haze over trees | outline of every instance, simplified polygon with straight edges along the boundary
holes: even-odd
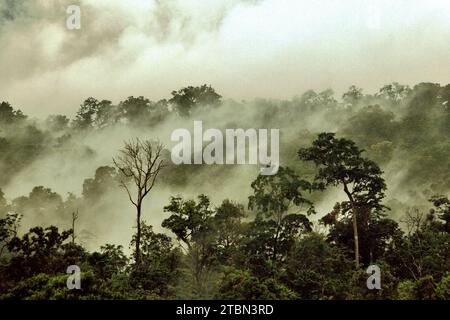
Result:
[[[366,94],[363,89],[353,86],[338,100],[330,89],[322,92],[309,91],[290,100],[256,100],[248,102],[225,100],[210,86],[188,87],[173,91],[171,98],[154,102],[144,97],[130,97],[118,103],[91,97],[83,101],[73,120],[64,115],[51,115],[44,120],[30,118],[7,102],[0,103],[0,299],[165,299],[188,298],[246,299],[450,299],[450,85],[423,83],[410,87],[394,83],[383,86],[376,94]],[[176,166],[167,161],[164,146],[153,141],[181,124],[188,124],[201,119],[217,128],[280,128],[281,167],[275,176],[259,176],[258,171],[233,174],[240,166]],[[30,178],[74,174],[82,167],[89,167],[91,174],[79,177],[79,191],[66,194],[48,186],[50,178],[28,189],[22,187]],[[76,264],[81,268],[82,290],[70,290],[66,288],[67,266]],[[381,268],[382,290],[368,290],[366,268],[374,263]],[[116,161],[106,160],[99,166],[93,164],[112,144],[120,146],[110,151]],[[148,141],[140,139],[126,140],[138,132],[152,133]],[[20,195],[8,195],[19,189]],[[47,172],[43,163],[53,169]],[[74,211],[80,214],[72,221]]]

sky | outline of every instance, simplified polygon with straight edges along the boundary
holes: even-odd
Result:
[[[116,103],[130,96],[144,96],[154,100],[170,97],[170,92],[188,85],[210,84],[225,97],[237,100],[263,98],[289,99],[310,89],[321,90],[331,88],[339,95],[351,85],[357,85],[371,94],[387,83],[396,82],[411,85],[422,82],[450,83],[450,0],[440,0],[213,0],[0,0],[0,101],[7,101],[30,116],[45,117],[50,114],[64,114],[73,116],[82,101],[90,96],[100,99],[107,99]],[[73,3],[81,7],[81,30],[70,30],[66,27],[67,7]]]

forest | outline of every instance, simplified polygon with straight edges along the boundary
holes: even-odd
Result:
[[[318,92],[311,90],[287,100],[263,99],[240,101],[225,98],[209,85],[190,86],[173,91],[167,99],[152,101],[142,96],[130,97],[118,103],[91,97],[84,100],[73,117],[57,114],[40,119],[29,116],[6,101],[0,104],[0,299],[69,299],[201,299],[334,300],[449,300],[450,293],[450,85],[423,82],[411,87],[392,82],[373,94],[352,85],[340,98],[330,89]],[[194,119],[216,128],[280,128],[280,167],[276,175],[259,175],[259,165],[174,165],[170,159],[170,132],[180,127],[191,128]],[[371,290],[366,285],[369,265],[379,266],[381,273],[381,289]],[[81,289],[68,289],[67,267],[77,265],[81,271]]]

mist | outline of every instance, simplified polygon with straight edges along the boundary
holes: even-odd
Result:
[[[311,180],[315,169],[299,161],[296,152],[301,147],[307,146],[319,132],[336,132],[340,135],[356,139],[360,147],[366,149],[365,155],[375,160],[381,165],[388,188],[385,204],[392,206],[386,214],[399,221],[408,208],[415,206],[425,207],[428,197],[435,193],[449,193],[449,185],[436,185],[431,173],[433,169],[429,166],[422,180],[414,179],[414,147],[405,147],[395,136],[384,138],[384,129],[375,126],[391,125],[401,130],[413,102],[428,84],[416,86],[414,92],[404,97],[400,103],[394,102],[379,94],[368,94],[351,104],[337,97],[330,89],[317,93],[310,91],[289,100],[258,99],[242,102],[225,99],[219,107],[197,106],[188,117],[181,117],[169,106],[163,118],[157,121],[136,125],[125,122],[117,122],[97,129],[75,130],[66,124],[64,129],[56,130],[48,120],[33,118],[26,120],[29,125],[3,126],[1,134],[6,138],[27,139],[30,125],[35,126],[38,134],[32,131],[32,137],[43,135],[37,143],[44,146],[40,152],[29,156],[30,160],[14,172],[10,172],[1,188],[10,202],[21,207],[23,216],[21,232],[25,232],[32,226],[56,225],[63,229],[70,229],[72,212],[78,211],[79,241],[89,248],[95,249],[106,243],[116,243],[128,248],[135,222],[134,210],[125,192],[113,178],[97,176],[96,171],[103,166],[114,167],[113,160],[126,141],[136,138],[160,140],[169,152],[176,143],[170,141],[171,132],[179,128],[185,128],[192,132],[194,120],[202,120],[204,128],[215,128],[222,130],[229,128],[280,128],[280,165],[292,167],[303,178]],[[189,199],[204,193],[210,197],[213,205],[217,206],[225,199],[230,199],[246,206],[252,191],[250,184],[258,177],[260,165],[187,165],[175,166],[167,159],[167,167],[158,178],[156,186],[145,200],[142,219],[153,226],[158,232],[168,232],[161,227],[161,222],[167,217],[164,208],[169,202],[170,197],[179,195]],[[346,200],[340,189],[331,188],[324,192],[317,192],[307,195],[314,203],[317,214],[310,218],[316,223],[333,209],[334,204]],[[358,134],[351,122],[356,117],[366,117],[375,128],[375,136]],[[54,194],[41,205],[33,190],[37,186],[49,187]],[[392,149],[378,151],[378,147],[387,141],[394,141]],[[373,120],[377,115],[391,119],[378,123]],[[91,183],[98,184],[99,191],[89,191]],[[426,129],[431,138],[437,129]],[[110,108],[123,105],[117,101]],[[13,148],[11,154],[20,152]],[[249,218],[254,214],[248,210]],[[374,110],[370,105],[378,105]],[[16,148],[23,142],[18,141]]]
[[[329,0],[316,2],[291,0],[231,1],[164,1],[136,0],[131,2],[86,0],[73,2],[63,0],[41,1],[18,1],[0,0],[0,68],[2,72],[0,79],[2,98],[19,107],[30,115],[43,117],[51,112],[73,116],[81,100],[90,96],[105,97],[114,101],[120,101],[131,95],[138,96],[143,95],[153,100],[164,98],[170,90],[192,84],[209,83],[225,96],[239,101],[256,97],[286,99],[310,89],[332,88],[339,94],[354,84],[373,93],[384,84],[396,81],[410,86],[423,81],[448,82],[448,69],[440,67],[449,64],[450,8],[447,0],[434,0],[431,5],[420,0],[410,1],[343,1]],[[67,30],[65,26],[66,12],[69,3],[82,6],[82,26],[80,30]]]
[[[423,203],[431,192],[449,192],[445,185],[436,185],[424,178],[416,186],[404,187],[421,160],[412,157],[414,149],[395,142],[381,137],[369,142],[351,132],[348,123],[359,111],[372,104],[379,104],[384,113],[394,112],[393,122],[401,122],[413,96],[404,99],[399,108],[375,95],[384,84],[398,82],[412,87],[420,82],[449,83],[448,66],[450,62],[450,7],[448,1],[434,1],[432,6],[421,1],[342,1],[330,0],[318,2],[286,0],[234,1],[122,1],[90,0],[18,1],[0,0],[0,98],[28,115],[27,125],[0,128],[1,137],[7,140],[12,151],[16,143],[19,150],[0,165],[8,172],[3,175],[1,187],[9,201],[27,195],[38,185],[58,193],[65,202],[71,193],[82,199],[85,180],[92,179],[100,166],[113,166],[112,159],[127,140],[138,137],[142,139],[158,139],[170,150],[170,133],[177,128],[191,129],[194,120],[201,120],[207,128],[275,128],[281,131],[281,165],[297,167],[300,174],[311,179],[313,168],[297,164],[296,151],[311,142],[316,134],[323,131],[334,132],[353,138],[375,158],[382,148],[388,148],[389,157],[378,155],[388,186],[388,199],[411,205]],[[80,104],[88,97],[111,100],[114,106],[130,96],[144,96],[153,101],[170,98],[170,92],[189,85],[199,85],[205,83],[212,85],[224,98],[221,108],[197,109],[186,119],[171,111],[161,121],[137,126],[120,123],[97,130],[73,133],[69,128],[57,132],[44,120],[51,114],[67,115],[73,121]],[[226,197],[245,204],[252,191],[250,184],[258,175],[259,166],[193,166],[182,169],[168,168],[176,173],[162,174],[156,188],[145,202],[143,218],[158,228],[164,216],[163,209],[171,195],[180,194],[187,198],[207,193],[217,206]],[[117,242],[127,246],[134,221],[133,210],[117,184],[94,203],[79,205],[81,228],[94,235],[89,241],[94,247],[107,242]],[[29,213],[24,215],[23,230],[35,224],[57,224],[68,229],[71,209],[62,216],[56,208],[44,218]],[[313,195],[319,218],[329,212],[335,203],[342,200],[339,190],[330,190],[324,193]],[[369,98],[348,108],[341,97],[351,84],[362,88]],[[66,24],[68,4],[81,5],[82,25],[81,30],[67,30]],[[29,145],[45,145],[41,150],[21,145],[24,138]],[[309,98],[303,94],[311,89],[321,94]],[[393,209],[392,216],[402,214]]]

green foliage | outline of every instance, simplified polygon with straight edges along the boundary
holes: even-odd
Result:
[[[440,227],[445,232],[450,233],[450,201],[447,197],[443,196],[440,196],[436,195],[438,196],[433,196],[430,200],[430,202],[434,204],[435,209],[432,209],[431,214],[434,214],[435,210],[437,212],[439,216],[437,217],[442,220],[443,220],[443,224],[440,226],[438,224],[438,228]]]
[[[88,257],[88,262],[92,267],[95,273],[99,278],[104,280],[112,278],[115,275],[125,271],[125,269],[128,263],[128,259],[125,255],[122,250],[122,246],[117,246],[108,244],[101,247],[101,252],[95,252]]]
[[[46,126],[52,131],[57,132],[65,131],[69,129],[68,125],[69,125],[70,120],[67,116],[63,115],[51,115],[49,116],[48,116],[45,122]]]
[[[283,164],[276,176],[258,176],[253,182],[248,211],[239,203],[224,199],[216,208],[205,194],[194,200],[185,200],[180,196],[171,198],[165,210],[169,215],[161,225],[174,234],[178,243],[142,222],[140,238],[142,263],[136,264],[133,248],[138,234],[133,234],[130,255],[121,246],[107,244],[90,253],[77,240],[83,238],[77,228],[76,243],[71,242],[72,230],[60,232],[56,227],[37,226],[24,234],[19,226],[21,216],[43,225],[49,221],[57,225],[68,225],[71,213],[80,210],[82,218],[110,213],[107,199],[115,195],[120,178],[114,168],[102,166],[95,171],[95,176],[84,180],[82,196],[69,195],[66,199],[50,188],[38,185],[27,195],[10,200],[0,191],[0,299],[160,299],[183,298],[262,299],[449,299],[450,241],[450,203],[446,195],[450,187],[450,148],[450,85],[422,83],[412,87],[393,83],[382,87],[374,96],[353,85],[338,102],[330,89],[317,93],[311,90],[291,100],[282,101],[259,99],[249,103],[229,101],[222,103],[222,98],[211,86],[188,87],[173,92],[170,100],[152,101],[144,97],[130,97],[116,104],[106,100],[86,99],[72,120],[63,115],[51,115],[44,121],[29,118],[6,102],[0,103],[0,186],[7,186],[18,175],[25,176],[40,169],[30,166],[44,155],[79,153],[89,160],[99,151],[90,148],[85,139],[89,135],[109,134],[124,129],[164,128],[168,120],[192,116],[208,119],[234,113],[240,115],[226,120],[226,126],[265,128],[286,128],[281,138],[281,157]],[[170,166],[161,182],[167,186],[187,187],[202,183],[205,177],[211,177],[220,184],[231,177],[232,167],[218,168],[211,166]],[[342,188],[348,200],[339,203],[315,225],[309,215],[314,212],[313,201],[321,209],[328,204],[334,187]],[[375,263],[381,268],[382,290],[367,290],[365,267]],[[82,273],[82,290],[68,290],[66,268],[73,264],[80,266]],[[355,252],[353,215],[359,232],[361,270],[352,270],[351,259]],[[392,213],[383,212],[386,187],[379,165],[389,173],[390,188],[389,201],[395,205]],[[407,209],[422,203],[429,198],[434,208],[414,218]],[[325,126],[335,133],[317,134]],[[302,147],[298,154],[302,161],[297,161],[294,146]],[[406,222],[406,232],[402,232],[397,222]],[[323,230],[321,235],[311,230]]]
[[[363,97],[363,90],[360,88],[355,87],[357,86],[351,85],[353,86],[349,87],[348,91],[344,93],[342,97],[344,102],[345,102],[350,105],[356,105]]]
[[[361,261],[364,265],[368,265],[372,262],[384,257],[389,244],[396,239],[401,238],[401,231],[398,226],[398,223],[393,220],[379,216],[375,216],[366,211],[360,211],[357,218],[359,231],[359,242],[361,247],[365,249],[361,253]],[[327,239],[331,242],[346,249],[349,256],[354,255],[354,245],[353,226],[351,218],[345,216],[340,219],[329,223],[330,229]]]
[[[12,202],[12,210],[17,213],[28,216],[34,217],[38,220],[44,220],[50,216],[62,210],[63,206],[63,201],[61,196],[55,192],[53,192],[50,188],[46,188],[42,186],[38,186],[33,188],[28,197],[24,196],[16,198]]]
[[[435,300],[436,298],[436,288],[434,280],[432,276],[431,275],[427,275],[418,279],[416,282],[415,289],[415,297],[420,300]]]
[[[396,82],[393,83],[388,85],[383,86],[379,91],[378,96],[388,100],[391,102],[395,103],[399,103],[410,95],[412,91],[409,86],[402,85]]]
[[[298,153],[300,158],[305,161],[312,161],[318,168],[315,180],[322,189],[328,186],[336,186],[341,185],[349,197],[349,202],[358,207],[368,206],[373,209],[378,210],[382,209],[381,201],[384,197],[384,191],[386,187],[384,180],[381,176],[382,172],[376,163],[370,160],[361,157],[362,150],[357,147],[353,141],[346,139],[337,139],[333,133],[321,133],[316,140],[312,143],[312,147],[300,149]],[[344,203],[344,210],[348,210],[352,207]],[[352,190],[347,190],[350,185],[354,186]]]
[[[429,275],[436,279],[441,279],[446,271],[450,270],[450,237],[448,233],[440,232],[433,229],[425,225],[415,233],[400,238],[396,238],[390,245],[386,255],[387,262],[394,268],[394,272],[400,277],[412,279],[416,280],[425,276]]]
[[[357,300],[389,300],[398,299],[398,292],[397,290],[398,282],[397,278],[393,275],[391,271],[390,266],[383,261],[377,261],[373,263],[380,267],[381,273],[381,289],[377,290],[369,290],[367,287],[367,280],[369,275],[366,271],[361,269],[354,272],[351,279],[349,283],[349,288],[347,294],[346,299]]]
[[[1,102],[0,105],[0,125],[3,126],[12,125],[22,121],[26,119],[27,117],[19,110],[14,110],[12,106],[7,102]]]
[[[96,128],[102,128],[108,123],[109,119],[109,110],[111,110],[111,101],[104,100],[100,101],[94,98],[90,97],[84,101],[77,113],[73,123],[74,128],[81,130],[84,130]]]
[[[210,201],[208,197],[204,195],[200,195],[198,198],[198,204],[193,200],[184,201],[181,197],[171,197],[169,205],[164,207],[164,211],[172,213],[173,214],[162,222],[162,227],[167,228],[175,234],[180,241],[184,242],[189,247],[211,229],[211,219],[213,215],[213,211],[210,207]]]
[[[287,256],[290,252],[295,243],[295,240],[303,233],[311,230],[310,222],[304,215],[298,214],[291,214],[284,217],[279,221],[272,219],[265,220],[260,217],[258,217],[247,226],[245,237],[242,242],[244,252],[248,260],[247,264],[256,275],[263,277],[278,276],[280,267],[284,264]]]
[[[443,300],[450,300],[450,273],[447,273],[436,286],[436,295],[438,299]]]
[[[257,214],[255,220],[249,224],[244,243],[244,249],[248,256],[254,261],[252,265],[257,267],[257,274],[262,275],[275,274],[294,244],[297,237],[303,232],[307,232],[311,231],[311,224],[306,215],[298,213],[288,213],[289,210],[299,210],[303,204],[308,207],[306,210],[307,214],[313,213],[312,203],[303,196],[302,192],[307,190],[310,191],[312,187],[308,182],[299,178],[291,169],[280,167],[278,173],[272,176],[267,176],[259,175],[251,185],[254,192],[249,198],[249,208],[255,210]],[[259,260],[258,264],[254,263]]]
[[[414,300],[415,298],[415,282],[411,280],[403,280],[405,281],[401,281],[398,285],[397,292],[398,290],[398,299],[401,300]]]
[[[336,139],[334,133],[320,133],[317,139],[313,141],[312,147],[306,148],[301,148],[298,153],[300,159],[306,161],[312,161],[317,167],[317,172],[314,179],[320,189],[324,189],[329,186],[341,186],[349,200],[341,203],[341,209],[344,214],[352,211],[352,221],[354,245],[355,265],[357,270],[359,267],[360,251],[358,226],[359,226],[361,218],[368,221],[373,218],[372,211],[379,212],[385,207],[380,203],[385,195],[386,184],[382,176],[382,172],[376,163],[361,156],[362,150],[359,149],[353,141],[344,138]]]
[[[289,168],[280,167],[276,175],[259,175],[255,181],[251,184],[254,194],[249,197],[249,208],[265,214],[268,218],[278,214],[284,214],[294,206],[298,207],[304,204],[307,205],[311,205],[311,202],[302,196],[302,192],[307,191],[311,191],[312,187],[310,183],[301,179]],[[312,213],[311,209],[308,213]]]
[[[226,199],[222,203],[216,210],[216,213],[213,218],[212,224],[216,232],[216,239],[217,257],[220,262],[224,264],[230,264],[235,258],[239,257],[240,249],[239,247],[243,240],[244,232],[244,227],[241,220],[245,217],[244,207],[241,205]]]
[[[168,113],[168,103],[165,99],[157,102],[153,102],[148,99],[141,96],[137,98],[133,96],[129,97],[118,105],[114,121],[119,122],[124,122],[127,124],[141,126],[148,125],[152,126],[157,124],[164,120]]]
[[[349,283],[352,273],[352,263],[337,246],[335,247],[326,242],[323,236],[315,233],[312,233],[297,241],[288,259],[285,273],[282,277],[283,282],[290,288],[297,292],[301,299],[344,299],[349,289]]]
[[[392,159],[395,149],[393,142],[385,140],[371,145],[369,148],[368,153],[369,158],[373,159],[376,162],[382,164],[387,163]]]
[[[254,276],[248,271],[236,269],[231,269],[226,271],[220,283],[218,293],[215,298],[219,299],[232,300],[283,300],[296,299],[297,295],[286,287],[273,279],[268,279],[262,280]]]
[[[131,266],[130,283],[133,287],[153,292],[161,297],[168,297],[173,295],[173,289],[179,280],[180,274],[179,270],[181,255],[180,251],[174,247],[171,238],[164,234],[154,232],[151,226],[147,225],[143,221],[141,233],[141,263],[137,266]],[[136,235],[134,235],[131,244],[132,248],[136,240]]]
[[[83,196],[86,200],[91,202],[98,201],[98,199],[105,195],[111,190],[119,184],[119,179],[118,179],[115,167],[103,166],[96,169],[95,176],[93,179],[85,179],[83,186]]]
[[[194,286],[193,290],[201,297],[205,295],[208,288],[205,285],[211,275],[212,267],[217,263],[217,253],[215,244],[216,233],[212,223],[214,212],[210,205],[210,201],[208,197],[204,195],[199,195],[197,203],[193,200],[184,200],[180,197],[172,197],[168,206],[164,207],[164,210],[171,213],[171,216],[162,222],[162,226],[167,228],[175,234],[179,240],[187,246],[188,263],[192,279],[194,279]]]
[[[34,227],[27,233],[20,238],[16,236],[8,243],[8,249],[12,255],[7,271],[12,278],[21,279],[40,273],[54,274],[63,271],[64,265],[64,254],[62,250],[66,241],[72,233],[71,231],[64,231],[60,234],[57,228],[53,226],[44,229],[40,227]]]
[[[342,131],[345,135],[350,137],[360,145],[369,146],[385,141],[392,141],[395,137],[398,125],[394,120],[395,116],[393,112],[386,111],[378,105],[370,106],[361,109],[353,116],[349,118],[348,123]]]
[[[9,213],[5,200],[3,203],[2,199],[3,195],[0,189],[0,266],[10,253],[7,249],[8,245],[11,241],[11,240],[17,236],[19,226],[21,217],[17,214],[13,213]],[[6,211],[1,212],[2,209]],[[0,289],[2,287],[0,284]]]
[[[195,87],[191,86],[186,87],[177,91],[172,91],[172,97],[169,101],[170,105],[171,103],[180,116],[185,117],[189,116],[193,111],[196,107],[203,106],[210,106],[217,107],[221,102],[221,95],[217,94],[213,88],[205,84],[199,87]]]

